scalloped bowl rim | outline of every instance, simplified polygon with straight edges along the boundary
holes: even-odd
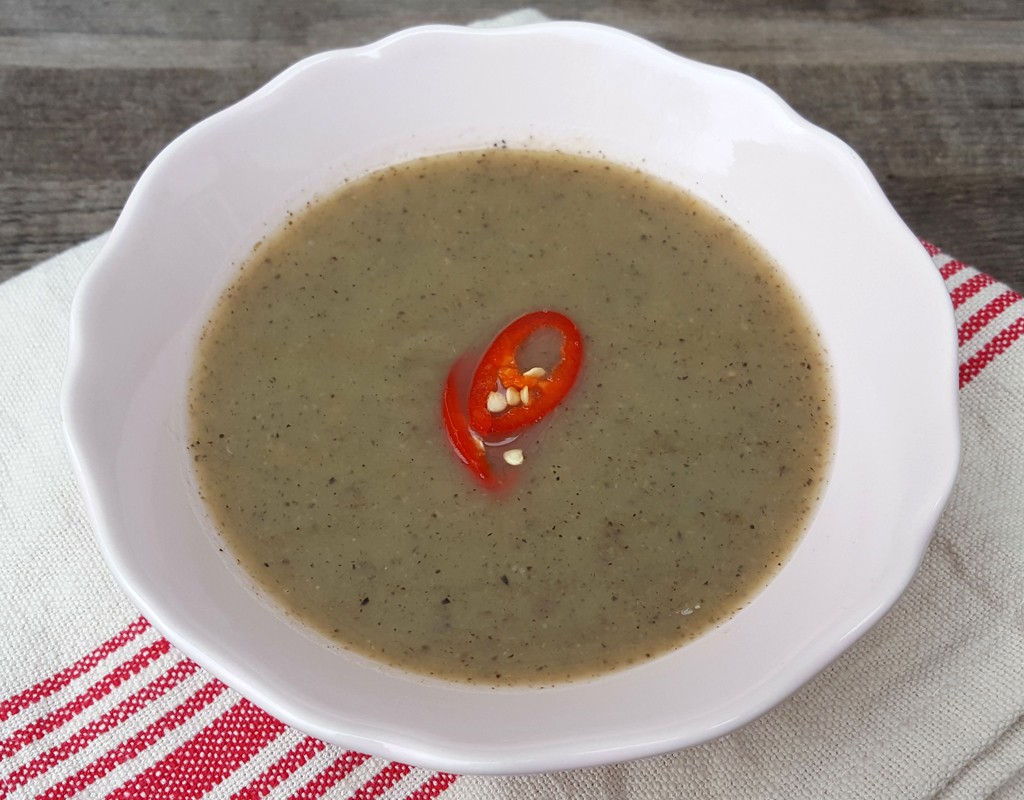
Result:
[[[170,144],[147,169],[72,303],[72,346],[61,401],[68,447],[102,554],[129,597],[173,644],[236,690],[284,721],[329,743],[423,766],[468,773],[521,773],[591,766],[658,754],[708,741],[753,720],[796,691],[859,638],[893,604],[913,577],[953,485],[959,461],[955,328],[945,287],[923,249],[892,209],[862,161],[841,141],[802,119],[771,91],[751,78],[676,56],[628,33],[586,23],[553,22],[513,28],[475,29],[435,26],[409,29],[367,46],[325,53],[301,61],[244,100],[197,125]],[[833,367],[838,421],[832,474],[816,517],[784,570],[741,613],[692,644],[640,666],[592,680],[543,689],[480,689],[417,678],[332,649],[282,618],[219,558],[183,452],[184,389],[196,337],[220,291],[255,242],[279,225],[286,211],[360,173],[420,155],[492,145],[503,140],[510,144],[604,155],[676,182],[727,214],[775,256],[819,324]]]

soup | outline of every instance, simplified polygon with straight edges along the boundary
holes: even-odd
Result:
[[[740,610],[784,563],[808,523],[828,471],[832,418],[827,362],[813,324],[775,265],[749,238],[710,207],[664,182],[606,161],[555,153],[496,149],[435,157],[397,165],[355,181],[289,217],[283,229],[260,244],[219,303],[201,338],[188,402],[197,486],[229,551],[262,592],[298,621],[345,648],[419,674],[486,685],[540,685],[594,676],[655,657],[700,635]],[[468,471],[446,434],[441,400],[446,378],[465,353],[479,355],[511,319],[549,308],[570,317],[582,336],[585,356],[575,384],[551,413],[493,452],[503,489],[494,492]]]

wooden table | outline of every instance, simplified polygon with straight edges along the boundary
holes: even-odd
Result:
[[[803,0],[551,0],[535,6],[552,18],[600,22],[629,30],[689,57],[747,72],[771,86],[801,114],[838,135],[861,154],[912,231],[1024,291],[1024,4],[1018,0],[866,0],[815,4]],[[514,1],[431,2],[427,0],[239,3],[232,0],[203,0],[182,5],[153,0],[134,2],[6,0],[0,27],[0,281],[74,244],[110,228],[140,172],[164,145],[193,123],[249,93],[294,61],[321,50],[370,42],[400,28],[423,23],[463,23],[517,9]]]

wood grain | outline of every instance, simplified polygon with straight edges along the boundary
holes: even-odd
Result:
[[[768,84],[801,114],[847,141],[866,161],[899,213],[916,234],[1024,291],[1024,3],[1012,0],[690,0],[684,3],[665,0],[553,0],[535,6],[552,18],[585,20],[617,26],[650,39],[681,55],[746,72]],[[289,3],[212,0],[185,5],[153,0],[118,5],[101,0],[0,0],[0,279],[7,279],[43,259],[111,227],[140,173],[164,145],[195,122],[245,96],[294,61],[320,50],[367,43],[406,26],[427,23],[462,24],[514,10],[516,3],[411,0]]]

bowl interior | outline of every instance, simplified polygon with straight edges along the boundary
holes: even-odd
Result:
[[[63,406],[70,447],[103,552],[122,584],[149,619],[192,658],[281,719],[329,742],[417,764],[462,772],[522,772],[586,766],[652,754],[705,741],[755,718],[791,693],[845,649],[893,603],[915,570],[953,482],[958,458],[954,330],[948,297],[925,252],[892,210],[862,162],[844,144],[800,119],[769,90],[745,77],[678,58],[628,34],[576,22],[483,31],[435,27],[404,32],[372,46],[320,55],[299,63],[250,98],[204,122],[171,144],[144,174],[100,257],[82,284],[73,309],[73,344]],[[593,680],[546,689],[481,690],[408,676],[330,647],[291,624],[255,594],[224,557],[196,491],[186,450],[185,397],[196,340],[218,296],[257,241],[279,227],[287,211],[375,168],[425,155],[492,146],[527,147],[597,155],[650,172],[692,192],[737,222],[777,260],[817,321],[833,368],[837,423],[833,472],[816,517],[784,570],[746,609],[698,641],[645,665]]]

